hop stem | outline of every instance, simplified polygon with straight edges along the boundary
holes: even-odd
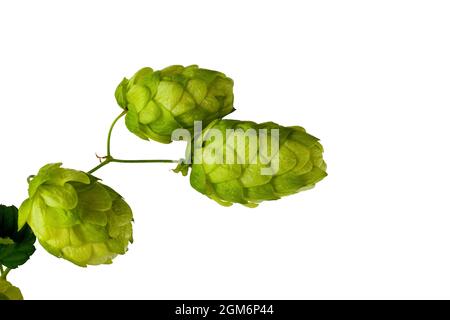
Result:
[[[178,163],[179,161],[180,160],[176,160],[158,159],[149,159],[137,160],[119,159],[111,158],[111,161],[109,162],[126,163]]]
[[[177,163],[180,161],[178,160],[158,159],[136,159],[138,160],[131,159],[133,160],[127,159],[117,159],[110,157],[108,157],[108,158],[97,166],[87,172],[90,174],[98,170],[104,166],[112,162],[121,163]]]
[[[126,114],[126,111],[123,111],[120,115],[115,118],[111,125],[108,133],[107,142],[107,155],[105,158],[105,160],[95,167],[88,171],[89,174],[91,174],[103,167],[112,162],[121,163],[178,163],[178,160],[156,159],[131,160],[125,159],[118,159],[114,158],[111,154],[111,138],[113,129],[118,120]]]
[[[10,268],[5,268],[4,270],[2,265],[0,265],[0,278],[4,280],[6,280],[7,275],[8,275],[11,270]]]
[[[127,111],[125,110],[118,116],[116,118],[112,123],[109,130],[107,140],[107,157],[111,157],[111,138],[113,129],[118,120],[125,115]]]
[[[88,174],[92,174],[93,173],[101,168],[111,162],[111,158],[107,158],[106,160],[102,162],[98,165],[87,172]]]

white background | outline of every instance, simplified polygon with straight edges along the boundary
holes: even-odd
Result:
[[[19,205],[27,195],[26,178],[46,163],[62,161],[66,167],[87,170],[97,164],[95,153],[104,154],[106,133],[111,121],[121,111],[114,100],[115,85],[145,65],[158,69],[174,64],[195,64],[224,72],[235,80],[235,112],[230,118],[262,122],[270,120],[285,125],[301,125],[323,142],[330,175],[314,189],[251,209],[237,205],[225,209],[192,189],[187,178],[171,173],[172,164],[109,165],[96,173],[130,202],[135,214],[135,242],[125,256],[118,257],[112,265],[83,269],[49,255],[40,247],[29,262],[8,277],[21,288],[26,299],[107,298],[171,299],[224,298],[274,299],[357,298],[450,298],[450,225],[449,186],[450,30],[450,3],[446,1],[76,1],[2,1],[0,3],[0,202]],[[178,158],[184,155],[184,143],[165,145],[138,139],[120,122],[113,136],[113,155],[124,158]]]

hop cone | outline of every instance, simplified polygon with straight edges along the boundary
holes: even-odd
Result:
[[[150,68],[144,68],[140,70],[129,80],[125,78],[118,86],[115,94],[118,104],[127,111],[126,124],[129,130],[143,139],[152,139],[164,143],[170,143],[173,130],[180,128],[191,130],[194,125],[194,121],[202,121],[204,126],[214,120],[225,116],[233,111],[233,81],[220,72],[199,68],[195,65],[185,67],[178,65],[174,65],[159,71],[154,71]]]
[[[22,295],[20,289],[14,286],[9,282],[5,280],[0,278],[0,300],[23,300],[23,296]]]
[[[83,172],[70,169],[61,168],[61,163],[49,164],[41,168],[38,174],[30,181],[28,190],[29,198],[23,202],[19,210],[19,229],[26,222],[30,225],[39,241],[46,250],[52,254],[70,261],[80,266],[104,264],[108,264],[119,254],[123,254],[127,251],[128,243],[132,241],[132,212],[130,208],[120,195],[107,186],[99,182],[97,178]]]
[[[301,127],[284,127],[271,122],[259,124],[247,121],[225,120],[219,120],[210,124],[195,140],[192,153],[193,161],[190,182],[193,188],[221,204],[227,206],[236,202],[253,208],[264,200],[274,200],[311,188],[326,176],[326,165],[322,157],[323,149],[317,138],[310,135]],[[271,140],[277,138],[271,129],[278,129],[279,148],[272,147]],[[186,165],[180,165],[176,170],[187,174]],[[263,135],[261,129],[267,129],[267,134]],[[231,129],[235,130],[233,134],[227,131]],[[215,134],[208,137],[213,131],[215,129]],[[217,132],[223,139],[216,137]]]

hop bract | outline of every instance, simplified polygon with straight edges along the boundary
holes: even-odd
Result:
[[[221,118],[233,111],[233,80],[219,72],[200,68],[195,65],[186,67],[175,65],[156,72],[148,67],[140,70],[129,80],[125,78],[118,86],[115,94],[118,104],[127,111],[126,124],[129,130],[143,139],[152,139],[164,143],[170,143],[172,132],[176,129],[182,128],[190,130],[194,127],[194,121],[202,121],[204,126],[216,119]]]
[[[23,296],[22,295],[20,289],[14,286],[9,282],[5,280],[0,278],[0,300],[23,300]]]
[[[19,210],[19,229],[25,222],[29,224],[39,241],[46,250],[52,254],[70,261],[80,266],[105,264],[109,264],[119,254],[123,254],[127,251],[128,245],[132,240],[132,212],[130,208],[120,195],[109,187],[103,184],[96,178],[86,173],[70,169],[61,168],[61,163],[47,165],[41,168],[36,176],[30,181],[28,190],[29,198],[23,202]]]
[[[192,160],[190,182],[193,188],[221,204],[226,206],[237,203],[252,207],[265,200],[274,200],[311,188],[326,176],[326,165],[322,157],[323,149],[318,139],[310,135],[301,127],[284,127],[271,122],[259,124],[248,121],[226,120],[219,120],[210,124],[195,141],[192,153]],[[186,172],[182,165],[177,170]]]

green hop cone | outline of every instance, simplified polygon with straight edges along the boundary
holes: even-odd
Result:
[[[187,154],[192,154],[192,160],[190,180],[191,186],[196,190],[223,205],[227,206],[238,203],[251,207],[255,207],[261,202],[267,200],[274,200],[311,188],[326,176],[326,165],[322,157],[323,149],[318,139],[307,133],[300,127],[284,127],[271,122],[259,124],[248,121],[226,120],[217,120],[204,129],[202,133],[194,139],[194,147],[188,146]],[[188,166],[182,163],[174,170],[186,175]],[[272,140],[278,142],[278,147],[272,145]]]
[[[233,80],[227,77],[222,73],[212,70],[202,69],[195,65],[185,67],[178,65],[174,65],[159,71],[155,71],[148,67],[140,70],[129,80],[125,78],[117,88],[115,94],[118,104],[127,111],[126,120],[126,125],[129,130],[138,136],[146,140],[151,139],[164,143],[168,143],[172,141],[171,135],[174,130],[182,128],[192,130],[195,121],[202,121],[204,126],[216,119],[221,118],[233,111]]]
[[[109,187],[103,184],[96,178],[86,173],[70,169],[61,168],[61,163],[47,165],[41,168],[36,176],[30,181],[28,190],[29,198],[23,202],[19,210],[19,228],[27,222],[44,248],[52,254],[70,261],[79,266],[109,264],[119,254],[124,254],[132,240],[132,212],[130,208],[120,195]]]
[[[0,300],[23,300],[23,296],[22,295],[20,289],[14,286],[9,282],[5,280],[0,278]]]

